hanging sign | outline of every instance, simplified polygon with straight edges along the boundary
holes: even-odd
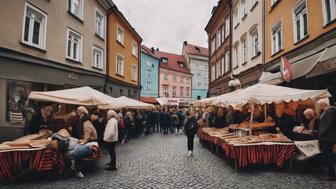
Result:
[[[289,82],[290,82],[292,78],[291,65],[289,61],[286,57],[281,57],[280,69],[282,76],[284,80],[284,81]]]

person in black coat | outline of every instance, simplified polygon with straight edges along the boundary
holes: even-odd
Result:
[[[193,154],[194,144],[194,140],[195,134],[196,134],[198,129],[197,125],[197,121],[195,115],[195,113],[192,109],[188,114],[187,118],[185,120],[184,126],[184,130],[187,136],[188,152],[188,156],[192,156]]]
[[[328,172],[329,176],[328,180],[335,181],[336,181],[336,177],[334,165],[333,154],[333,147],[336,143],[336,108],[330,106],[329,101],[328,99],[322,99],[317,102],[317,107],[318,112],[320,115],[320,122],[318,130],[318,138],[320,146],[321,154],[324,165],[328,168]]]
[[[298,125],[294,118],[294,115],[290,115],[285,112],[285,111],[288,107],[288,106],[282,103],[281,104],[277,104],[275,107],[275,111],[276,119],[275,118],[276,123],[276,127],[277,131],[282,131],[284,135],[291,139],[293,138],[293,131],[294,127]]]
[[[224,115],[224,111],[223,109],[219,109],[217,113],[217,116],[215,117],[214,126],[216,128],[222,128],[227,127],[227,124],[226,119]]]

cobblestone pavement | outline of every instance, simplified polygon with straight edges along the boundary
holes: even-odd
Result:
[[[54,179],[29,176],[25,176],[12,183],[0,187],[5,188],[32,188],[37,189],[48,188],[52,189],[61,188],[124,188],[153,188],[157,189],[174,188],[191,188],[195,189],[200,188],[269,188],[336,188],[336,183],[322,181],[321,176],[326,173],[320,168],[312,168],[308,170],[303,170],[291,172],[284,170],[278,170],[270,168],[265,168],[261,169],[251,168],[246,170],[235,171],[232,165],[226,160],[212,153],[206,148],[202,147],[197,138],[195,140],[195,148],[194,157],[187,157],[186,142],[186,138],[183,134],[175,135],[169,135],[156,134],[132,140],[126,144],[117,146],[117,164],[119,168],[117,172],[108,172],[103,169],[107,160],[107,152],[101,160],[97,168],[90,172],[85,173],[86,177],[82,179],[78,179],[70,176],[63,178]]]

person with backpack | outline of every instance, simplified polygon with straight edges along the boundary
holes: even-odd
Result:
[[[188,146],[188,155],[189,157],[193,155],[194,141],[195,134],[197,133],[197,121],[195,116],[195,112],[192,110],[190,110],[186,119],[185,118],[184,126],[184,130],[187,136]]]

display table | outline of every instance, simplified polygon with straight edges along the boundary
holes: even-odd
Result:
[[[39,148],[35,149],[19,150],[6,151],[0,152],[0,182],[5,182],[9,180],[15,175],[12,175],[16,172],[24,169],[42,171],[46,171],[57,170],[60,174],[63,169],[64,165],[63,160],[63,156],[61,152],[55,149],[47,148]]]
[[[235,161],[236,164],[241,168],[251,165],[265,165],[274,164],[281,168],[285,163],[288,160],[294,155],[295,151],[295,147],[294,143],[269,142],[263,142],[247,144],[235,144],[229,143],[222,139],[219,135],[214,132],[210,133],[199,130],[199,138],[215,144],[221,147],[227,157]]]

